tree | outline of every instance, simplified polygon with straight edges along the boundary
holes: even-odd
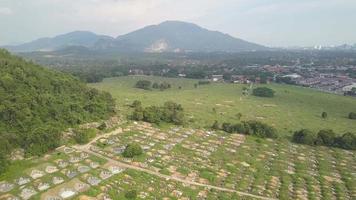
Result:
[[[268,98],[274,97],[275,91],[269,88],[265,87],[260,87],[253,89],[252,95],[253,94],[254,96],[263,97],[270,97]]]
[[[354,112],[350,112],[348,116],[349,119],[356,119],[356,113]]]
[[[235,115],[238,120],[240,120],[242,116],[242,113],[238,113]]]
[[[351,150],[356,150],[356,134],[348,132],[348,133],[343,134],[342,136],[337,138],[336,141],[338,147]]]
[[[125,198],[130,199],[136,199],[137,197],[137,191],[135,190],[131,190],[125,193]]]
[[[152,86],[152,88],[157,89],[159,88],[159,84],[155,82]]]
[[[333,146],[335,141],[336,135],[333,131],[334,130],[328,129],[323,129],[325,130],[320,130],[317,135],[316,142],[314,142],[318,145]]]
[[[142,105],[141,101],[137,100],[136,100],[132,103],[131,107],[135,108],[139,107],[143,106]]]
[[[151,82],[147,80],[139,80],[138,82],[137,80],[135,87],[138,88],[146,90],[150,90],[151,84]]]
[[[303,144],[314,145],[315,141],[316,138],[314,133],[311,131],[307,129],[301,129],[301,130],[294,132],[292,140],[293,142]]]
[[[219,130],[220,128],[220,126],[217,120],[215,120],[212,126],[212,129],[215,130]]]
[[[90,140],[91,139],[95,137],[96,135],[96,130],[94,129],[79,129],[74,131],[74,135],[73,136],[75,141],[79,144],[85,144],[89,142]]]
[[[123,156],[127,158],[133,158],[133,157],[141,155],[143,152],[143,151],[141,147],[138,143],[131,143],[133,144],[128,144],[125,149],[123,153]]]
[[[328,115],[327,114],[326,112],[322,112],[321,117],[324,119],[326,119]]]
[[[7,169],[9,164],[9,161],[6,156],[3,152],[0,152],[0,174],[4,173]]]

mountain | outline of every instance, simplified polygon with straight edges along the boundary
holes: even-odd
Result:
[[[54,51],[63,48],[71,46],[76,46],[91,47],[100,40],[109,40],[114,38],[103,35],[98,35],[94,33],[86,31],[75,31],[69,33],[57,36],[52,38],[41,38],[31,42],[13,46],[5,46],[4,48],[14,52],[20,52],[43,51]]]
[[[253,43],[245,41],[217,31],[211,31],[203,28],[195,24],[177,21],[167,21],[157,25],[151,25],[124,35],[113,38],[109,36],[99,35],[90,32],[78,31],[69,33],[51,38],[42,38],[25,44],[14,46],[5,46],[9,50],[15,52],[48,51],[68,50],[72,51],[74,50],[79,51],[81,46],[84,51],[123,52],[209,52],[234,52],[249,51],[268,50],[269,48]]]
[[[82,123],[94,121],[107,118],[114,113],[114,101],[109,93],[99,91],[88,87],[73,76],[60,72],[44,68],[18,57],[10,55],[7,51],[0,49],[0,153],[8,153],[14,148],[22,147],[28,155],[38,155],[55,148],[60,145],[61,139],[60,133],[67,128],[75,126]]]
[[[266,47],[239,39],[217,31],[211,31],[203,28],[191,23],[176,21],[167,21],[160,24],[148,26],[125,35],[119,36],[114,40],[111,39],[98,41],[95,45],[95,49],[106,50],[126,51],[135,52],[234,52],[245,51],[266,50]]]

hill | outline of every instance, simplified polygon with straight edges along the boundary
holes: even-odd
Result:
[[[160,24],[148,26],[125,35],[119,36],[114,40],[103,40],[98,42],[95,46],[99,49],[123,51],[144,52],[234,52],[245,51],[266,50],[267,48],[260,45],[248,42],[217,31],[211,31],[203,28],[191,23],[176,21],[167,21]]]
[[[41,38],[31,42],[15,46],[6,46],[5,48],[11,51],[16,52],[21,52],[44,51],[52,51],[57,50],[68,47],[73,46],[91,47],[97,42],[102,39],[108,40],[112,37],[102,35],[98,35],[94,33],[86,31],[76,31],[65,34],[56,36],[52,38]]]
[[[21,58],[10,55],[6,50],[0,50],[0,154],[5,154],[18,147],[25,149],[26,153],[30,155],[36,155],[44,153],[48,150],[53,149],[60,145],[61,139],[60,132],[67,128],[83,123],[102,119],[106,118],[113,114],[115,105],[113,100],[110,94],[86,87],[85,84],[70,75],[50,70],[26,61]]]
[[[25,44],[14,46],[6,46],[7,49],[14,52],[50,51],[63,51],[69,53],[73,52],[72,46],[80,46],[74,50],[81,50],[84,52],[90,51],[95,52],[151,52],[159,53],[164,52],[236,52],[247,51],[268,50],[268,48],[257,44],[245,41],[217,31],[211,31],[203,28],[195,24],[177,21],[167,21],[157,25],[151,25],[124,35],[113,38],[109,36],[99,35],[89,32],[81,31],[77,31],[61,35],[51,38],[42,38]]]

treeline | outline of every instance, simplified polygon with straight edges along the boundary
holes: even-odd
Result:
[[[40,155],[59,146],[62,140],[61,132],[67,128],[83,123],[107,118],[115,112],[115,102],[109,93],[99,91],[95,89],[87,87],[77,79],[70,75],[47,69],[12,55],[4,50],[0,50],[0,166],[2,171],[7,162],[8,156],[14,148],[23,148],[26,155]]]
[[[180,125],[184,124],[184,114],[183,109],[181,105],[173,102],[167,102],[162,106],[156,106],[142,107],[142,106],[141,102],[136,100],[137,101],[134,101],[132,105],[131,105],[134,110],[131,116],[131,119],[138,121],[144,121],[158,124],[162,122],[171,123],[178,125]]]
[[[212,126],[213,129],[218,130],[222,130],[229,133],[237,133],[256,136],[256,137],[267,138],[277,138],[278,136],[276,129],[268,125],[258,121],[254,121],[253,120],[249,121],[244,121],[237,123],[233,124],[229,123],[223,123],[221,126],[216,120]]]
[[[158,89],[162,91],[167,89],[171,88],[171,84],[170,84],[166,82],[159,83],[155,82],[152,85],[152,82],[148,80],[140,80],[136,82],[135,87],[141,89],[147,90]]]
[[[293,135],[292,141],[301,144],[320,146],[336,147],[351,150],[356,150],[356,134],[348,132],[340,136],[337,136],[335,132],[333,130],[329,129],[320,130],[319,132],[315,134],[315,133],[307,129],[301,129],[303,130],[296,131]]]

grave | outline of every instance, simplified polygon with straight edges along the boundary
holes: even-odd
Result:
[[[14,185],[4,181],[2,182],[0,182],[0,193],[3,193],[11,191],[14,187]]]
[[[38,193],[33,189],[35,188],[29,187],[27,188],[22,189],[20,193],[20,197],[25,200],[29,199],[36,194]]]
[[[47,166],[45,170],[46,173],[50,173],[50,174],[58,171],[58,168],[55,166],[49,165],[51,166]]]
[[[48,189],[49,187],[50,189],[50,184],[48,183],[41,183],[43,182],[39,183],[37,188],[39,191],[43,191]]]
[[[19,177],[21,178],[17,179],[16,183],[21,186],[22,185],[24,185],[30,182],[30,178],[23,177]]]
[[[56,185],[64,182],[64,179],[61,177],[53,177],[52,179],[52,183]]]
[[[93,176],[89,176],[87,179],[87,181],[90,185],[95,186],[99,185],[101,181],[99,178]]]
[[[31,171],[30,176],[34,179],[36,179],[44,176],[46,174],[44,173],[45,172],[35,169]]]

